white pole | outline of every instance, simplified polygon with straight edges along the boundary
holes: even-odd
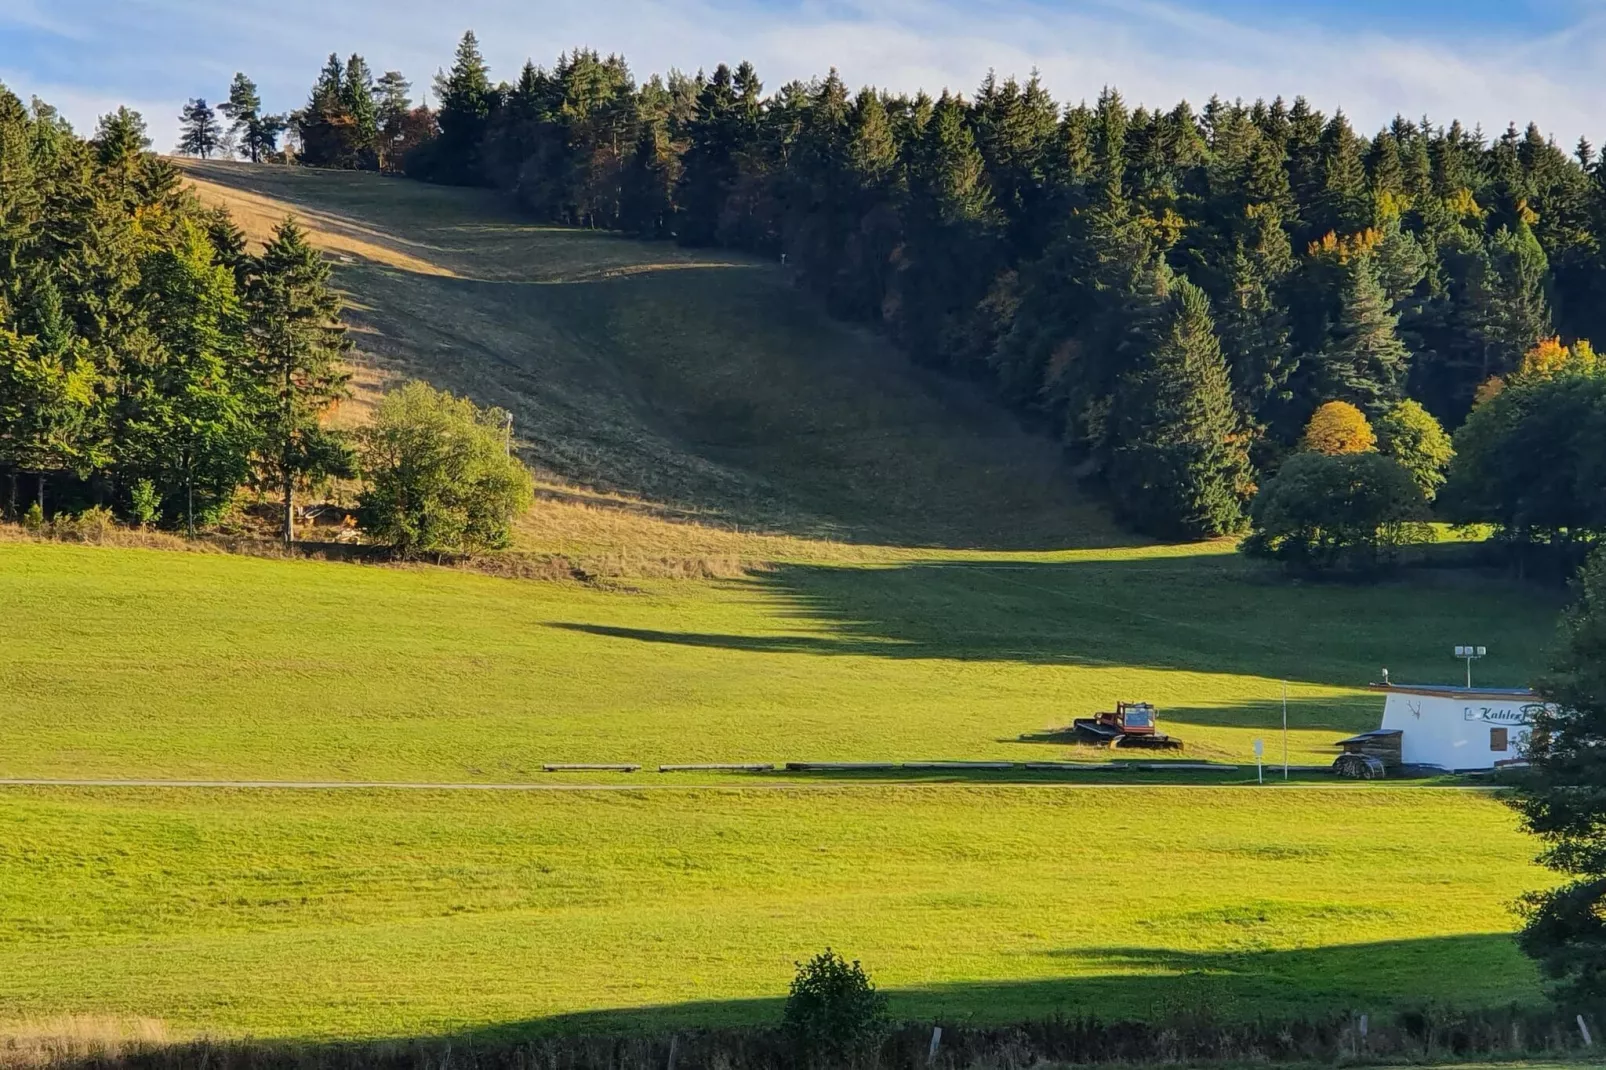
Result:
[[[1289,779],[1289,757],[1288,724],[1287,682],[1285,679],[1282,686],[1283,741],[1283,754],[1284,760],[1283,764],[1285,781]]]

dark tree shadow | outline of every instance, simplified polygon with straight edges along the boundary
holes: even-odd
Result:
[[[1202,553],[1194,555],[1037,563],[1003,560],[866,568],[788,564],[734,582],[779,607],[781,619],[797,623],[796,633],[772,635],[693,633],[564,622],[553,626],[630,642],[662,643],[754,653],[1132,667],[1260,677],[1355,688],[1377,678],[1386,665],[1396,681],[1436,682],[1460,673],[1450,648],[1472,634],[1498,654],[1479,665],[1479,683],[1520,687],[1542,666],[1562,597],[1558,592],[1492,576],[1470,584],[1458,575],[1424,571],[1370,587],[1316,586],[1285,582],[1230,554]],[[1195,723],[1248,723],[1248,717],[1220,710],[1192,709],[1171,715]],[[1336,702],[1322,725],[1348,731],[1359,707]],[[1266,701],[1250,710],[1256,723],[1267,724],[1272,705]]]

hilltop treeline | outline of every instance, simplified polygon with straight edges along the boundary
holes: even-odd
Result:
[[[427,123],[394,101],[387,112],[433,128],[399,159],[409,176],[501,188],[543,219],[779,257],[840,316],[881,325],[916,361],[990,382],[1003,400],[1050,423],[1132,523],[1165,534],[1211,534],[1239,529],[1256,482],[1296,443],[1305,421],[1322,402],[1348,400],[1374,416],[1409,397],[1453,429],[1466,417],[1481,383],[1512,371],[1543,338],[1599,336],[1606,309],[1606,174],[1589,144],[1564,153],[1533,126],[1490,139],[1459,124],[1401,118],[1369,137],[1301,100],[1132,109],[1113,88],[1093,103],[1062,107],[1037,80],[986,78],[972,97],[851,91],[836,74],[767,92],[751,65],[636,81],[623,58],[576,49],[547,69],[528,63],[513,82],[494,83],[470,33],[434,88],[440,104]],[[342,116],[340,101],[382,99],[340,81],[354,66],[331,59],[300,118],[307,162],[357,160],[363,146],[330,145],[317,131],[378,128],[369,115]]]
[[[78,138],[50,107],[36,101],[31,111],[0,85],[0,478],[0,510],[15,518],[30,501],[42,516],[49,481],[87,488],[92,499],[140,522],[197,523],[217,515],[248,482],[283,496],[287,527],[296,484],[350,468],[347,448],[320,425],[320,415],[343,393],[345,341],[337,297],[327,285],[329,268],[292,222],[286,222],[259,255],[248,255],[243,235],[224,212],[206,210],[185,190],[174,166],[150,153],[143,119],[126,108],[105,116],[91,139]]]

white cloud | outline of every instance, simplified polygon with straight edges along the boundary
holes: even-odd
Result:
[[[436,68],[447,65],[461,29],[474,27],[497,76],[512,77],[526,56],[545,63],[574,44],[625,53],[638,74],[752,59],[770,87],[837,67],[851,84],[873,83],[901,90],[973,89],[987,69],[1023,74],[1035,67],[1060,99],[1092,98],[1105,83],[1118,86],[1130,101],[1168,106],[1184,96],[1199,105],[1214,92],[1228,98],[1303,94],[1324,111],[1342,106],[1363,130],[1382,126],[1397,112],[1482,124],[1489,131],[1534,119],[1564,143],[1600,128],[1591,72],[1606,58],[1606,14],[1590,4],[1562,31],[1526,39],[1384,35],[1310,18],[1246,24],[1168,0],[1082,0],[1053,7],[1027,0],[807,0],[783,6],[752,0],[604,0],[533,4],[525,0],[458,0],[448,8],[433,0],[288,0],[219,4],[206,0],[58,0],[46,10],[30,0],[0,0],[0,21],[47,33],[62,25],[77,29],[67,65],[82,64],[83,80],[60,62],[39,88],[29,84],[32,68],[9,74],[14,88],[52,98],[83,127],[94,120],[77,109],[124,98],[165,101],[146,110],[159,146],[172,139],[177,108],[188,95],[219,96],[235,68],[252,73],[273,108],[298,105],[327,51],[362,51],[376,68],[400,67],[423,89]],[[116,58],[131,48],[141,50],[141,63]]]

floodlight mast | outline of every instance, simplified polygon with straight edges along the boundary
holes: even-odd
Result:
[[[1473,661],[1487,656],[1487,646],[1459,645],[1454,648],[1454,656],[1466,662],[1466,687],[1470,690],[1472,686],[1471,666]]]

